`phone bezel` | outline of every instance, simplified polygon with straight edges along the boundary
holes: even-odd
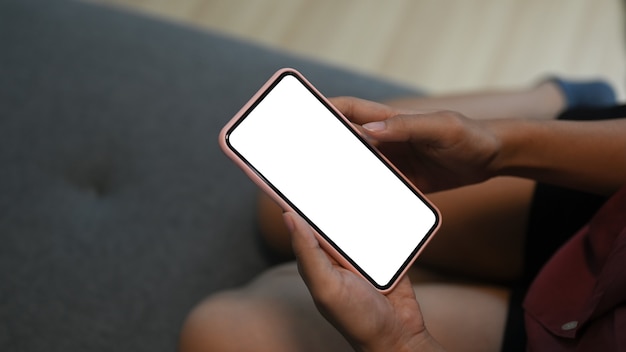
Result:
[[[440,226],[441,218],[439,211],[387,158],[374,147],[366,141],[348,119],[343,116],[322,94],[297,71],[293,69],[285,68],[275,73],[254,96],[233,118],[222,130],[220,134],[220,145],[226,154],[237,163],[250,178],[284,209],[296,212],[312,227],[325,250],[345,267],[353,271],[368,281],[378,290],[382,292],[387,292],[391,290],[425,247]],[[293,76],[321,103],[372,153],[397,177],[412,191],[414,195],[432,211],[435,217],[435,221],[432,227],[401,265],[387,284],[380,285],[336,244],[329,236],[319,229],[317,225],[275,186],[230,143],[229,136],[280,82],[288,75]]]

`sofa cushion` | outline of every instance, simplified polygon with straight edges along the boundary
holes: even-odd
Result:
[[[0,285],[0,351],[57,351],[98,350],[173,351],[181,323],[192,306],[208,293],[245,283],[272,262],[259,245],[254,218],[255,186],[221,154],[216,142],[219,129],[275,70],[286,65],[299,69],[327,95],[354,95],[377,100],[413,92],[409,89],[216,34],[85,3],[66,1],[5,0],[0,3]]]

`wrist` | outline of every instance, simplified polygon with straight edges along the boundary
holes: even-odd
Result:
[[[489,122],[489,126],[497,141],[497,147],[493,157],[487,166],[487,170],[491,177],[500,176],[522,176],[518,174],[522,168],[529,167],[529,162],[526,157],[528,150],[529,141],[537,138],[537,131],[532,122],[524,120],[510,119],[504,120],[494,120]]]

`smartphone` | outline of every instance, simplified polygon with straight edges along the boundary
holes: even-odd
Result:
[[[324,249],[342,265],[360,275],[381,292],[390,291],[410,266],[440,225],[440,212],[390,162],[361,136],[356,128],[316,89],[298,72],[292,69],[282,69],[275,74],[227,124],[220,133],[219,144],[226,154],[262,189],[286,210],[297,212],[311,225]]]

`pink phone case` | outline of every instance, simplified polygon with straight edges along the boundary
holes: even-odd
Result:
[[[352,128],[350,122],[301,74],[296,70],[289,68],[283,68],[276,72],[239,111],[222,129],[219,136],[219,144],[224,153],[238,165],[253,182],[257,185],[277,203],[280,207],[286,211],[294,211],[290,205],[280,196],[252,169],[244,162],[240,158],[237,154],[230,149],[227,143],[227,134],[231,129],[255,104],[273,84],[277,80],[287,73],[297,76],[303,82],[333,109],[338,116],[346,121],[348,128]],[[323,249],[344,267],[352,271],[358,275],[366,279],[359,271],[322,236],[311,227]],[[420,248],[411,259],[409,263],[394,282],[387,289],[381,289],[377,288],[380,292],[385,293],[389,292],[393,289],[433,237],[441,225],[441,221],[438,220],[436,226]],[[416,188],[411,183],[382,153],[378,153],[380,157],[388,163],[407,183],[413,190],[422,196],[422,200],[428,204],[436,214],[437,219],[442,219],[439,210]],[[359,131],[353,128],[356,133],[360,135]]]

